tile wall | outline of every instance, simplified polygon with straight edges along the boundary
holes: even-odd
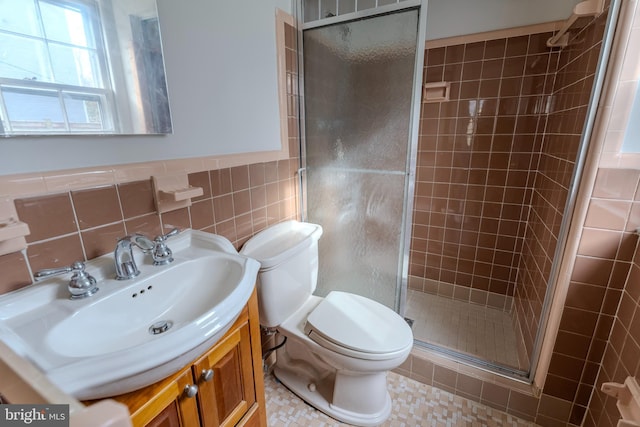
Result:
[[[426,49],[425,83],[447,81],[451,85],[449,101],[443,102],[423,103],[418,152],[418,163],[410,269],[410,286],[414,289],[507,310],[511,309],[534,190],[548,108],[560,52],[548,48],[545,43],[552,33],[542,33]]]
[[[560,232],[565,206],[585,122],[608,14],[604,13],[575,35],[571,43],[560,51],[556,73],[548,105],[549,111],[543,137],[538,165],[536,169],[529,219],[526,224],[524,243],[518,269],[518,284],[515,290],[515,312],[528,354],[532,354],[536,334],[540,326],[544,300],[551,274],[551,269]]]
[[[571,376],[574,381],[579,380],[575,401],[584,409],[589,404],[588,414],[584,426],[616,426],[619,416],[614,399],[608,397],[599,390],[603,382],[614,381],[622,383],[628,375],[638,377],[640,373],[640,309],[640,255],[637,247],[638,237],[635,231],[640,225],[640,169],[599,169],[587,215],[570,288],[552,363],[559,373],[549,372],[554,375]],[[590,391],[594,383],[596,388],[589,403]]]

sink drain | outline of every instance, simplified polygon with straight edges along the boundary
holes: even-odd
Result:
[[[173,322],[169,320],[162,320],[157,322],[156,322],[149,327],[149,333],[153,335],[155,335],[163,333],[170,329],[173,325]]]

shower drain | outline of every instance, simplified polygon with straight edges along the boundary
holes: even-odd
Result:
[[[173,325],[173,322],[169,320],[162,320],[152,324],[149,328],[149,333],[153,335],[155,335],[163,333],[170,329]]]

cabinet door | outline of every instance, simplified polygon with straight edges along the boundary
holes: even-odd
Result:
[[[146,427],[181,427],[181,423],[179,409],[176,401],[172,401],[170,405],[165,408],[162,412],[152,419],[150,422],[146,424]]]
[[[245,416],[237,425],[237,427],[261,427],[260,419],[260,415],[257,404],[254,404]]]
[[[198,402],[203,427],[235,426],[256,400],[255,395],[249,328],[248,323],[245,323],[233,333],[229,335],[210,352],[205,355],[193,365],[193,373],[199,387]]]
[[[199,427],[199,420],[197,402],[195,396],[189,397],[185,392],[185,387],[194,385],[192,375],[190,370],[185,370],[182,374],[160,391],[154,390],[154,394],[149,396],[140,396],[141,399],[147,398],[148,400],[139,410],[132,414],[132,422],[135,427]]]

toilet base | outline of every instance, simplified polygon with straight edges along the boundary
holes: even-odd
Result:
[[[331,374],[319,379],[310,377],[299,372],[280,367],[276,364],[274,371],[275,377],[300,398],[310,405],[339,421],[363,427],[371,427],[380,425],[389,417],[392,407],[391,398],[386,388],[386,372],[366,375]],[[354,411],[354,407],[369,407],[363,412]],[[336,395],[334,390],[339,390],[342,396]],[[373,406],[371,400],[379,402]],[[374,390],[374,396],[370,395]]]

